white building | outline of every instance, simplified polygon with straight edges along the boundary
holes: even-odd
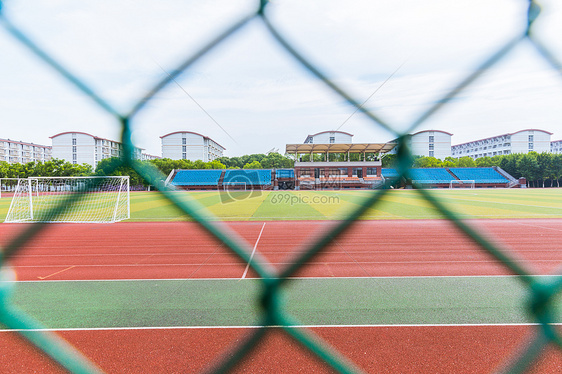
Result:
[[[434,157],[441,160],[451,156],[451,138],[453,134],[439,130],[424,130],[411,135],[408,145],[413,155],[419,156]]]
[[[95,169],[98,162],[104,159],[114,157],[120,157],[123,153],[123,147],[120,142],[98,137],[87,133],[79,132],[64,132],[50,137],[52,140],[52,157],[70,162],[74,164],[80,164],[85,163],[90,165]],[[142,159],[142,148],[135,148],[135,159]]]
[[[162,157],[176,160],[179,159],[185,159],[193,161],[200,160],[205,162],[212,161],[223,156],[225,148],[210,138],[194,132],[186,131],[178,131],[161,136],[162,152]]]
[[[439,130],[425,130],[412,134],[406,141],[412,155],[417,156],[434,157],[441,160],[451,156],[451,139],[453,134]],[[397,149],[395,148],[388,154],[397,154]],[[398,143],[396,138],[389,143]]]
[[[562,154],[562,140],[558,140],[556,141],[552,141],[551,143],[550,152],[556,154]]]
[[[9,139],[0,139],[0,161],[11,163],[45,162],[51,160],[51,147],[37,144],[18,141],[14,141]]]
[[[349,133],[340,131],[324,131],[312,135],[308,135],[303,144],[348,144],[352,143],[352,139],[353,135]]]
[[[514,153],[526,153],[533,151],[540,153],[547,152],[551,152],[551,145],[550,138],[552,133],[543,130],[535,129],[527,129],[516,132],[500,135],[489,138],[481,139],[465,143],[452,146],[451,149],[452,156],[456,158],[467,156],[474,158],[487,157],[492,157],[498,155],[506,155]]]

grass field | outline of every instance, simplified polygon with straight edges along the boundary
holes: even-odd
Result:
[[[193,199],[219,219],[232,221],[247,220],[322,220],[341,219],[351,210],[358,206],[372,191],[349,190],[351,191],[266,191],[221,193],[213,191],[178,192],[184,199]],[[464,218],[562,218],[562,189],[551,189],[476,189],[454,190],[444,189],[430,191],[436,196],[449,208]],[[367,219],[435,219],[443,217],[415,190],[392,190],[387,193],[379,204],[370,209],[362,218]],[[166,221],[189,220],[187,216],[174,207],[167,199],[157,192],[131,192],[131,221]],[[0,200],[0,220],[4,220],[12,198],[6,197]]]
[[[528,322],[528,315],[519,301],[526,296],[524,289],[515,277],[398,277],[380,278],[324,278],[292,283],[288,288],[287,311],[304,325],[389,325],[412,324],[512,324]],[[14,302],[35,317],[46,327],[60,329],[69,328],[146,327],[219,326],[254,326],[260,319],[254,300],[258,299],[260,282],[251,278],[242,282],[222,279],[182,280],[163,280],[133,280],[112,282],[86,281],[70,284],[66,282],[29,282],[20,284]],[[384,290],[386,292],[365,292],[358,295],[357,289]],[[41,294],[42,303],[37,303],[37,294]],[[556,316],[556,322],[561,322],[560,316]]]

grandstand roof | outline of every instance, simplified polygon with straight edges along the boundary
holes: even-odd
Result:
[[[392,150],[396,145],[396,143],[361,143],[351,144],[334,143],[330,144],[286,144],[286,153],[348,153],[346,152],[355,153],[371,152],[376,153],[386,153]]]

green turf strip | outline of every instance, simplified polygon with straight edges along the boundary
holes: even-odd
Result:
[[[526,317],[524,306],[520,304],[527,297],[516,277],[416,277],[412,278],[360,278],[304,279],[292,281],[287,287],[285,307],[290,314],[306,325],[440,324],[501,324],[534,322]],[[241,326],[254,325],[259,321],[255,302],[259,288],[258,280],[143,280],[135,281],[22,282],[17,284],[14,302],[49,328],[156,327],[189,326]],[[555,319],[560,322],[559,313]]]
[[[213,215],[222,220],[267,220],[340,219],[357,206],[374,191],[362,190],[337,190],[333,191],[254,191],[228,192],[210,191],[176,192],[184,198],[196,200]],[[462,190],[436,189],[431,191],[447,206],[462,218],[562,218],[562,188],[547,188],[545,189],[468,189]],[[366,212],[362,219],[420,219],[443,218],[437,211],[414,190],[392,190],[383,196],[380,202]],[[191,220],[187,216],[157,192],[131,192],[131,221],[164,221]],[[0,199],[0,220],[4,220],[12,198],[7,197]]]

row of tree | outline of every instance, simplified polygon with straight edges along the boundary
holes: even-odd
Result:
[[[239,157],[222,157],[209,162],[184,160],[161,159],[157,159],[141,162],[142,166],[155,167],[165,176],[169,175],[172,170],[177,169],[249,169],[292,168],[294,164],[293,160],[278,153],[270,153],[268,154],[258,154],[246,155]],[[99,162],[96,168],[95,175],[129,175],[131,185],[147,185],[136,171],[130,167],[122,164],[118,158],[108,158]]]
[[[529,186],[538,187],[559,187],[562,176],[562,154],[530,152],[526,154],[514,154],[479,158],[475,160],[470,157],[453,158],[449,156],[443,160],[432,157],[417,156],[413,158],[412,167],[417,168],[467,167],[489,167],[496,166],[500,167],[515,178],[525,177]],[[99,162],[95,171],[87,164],[80,165],[56,159],[45,162],[31,162],[24,164],[11,164],[0,160],[0,178],[24,178],[36,176],[79,176],[102,175],[126,175],[130,176],[131,185],[147,185],[133,168],[125,165],[117,158],[108,158]],[[140,162],[146,166],[158,169],[165,177],[174,169],[213,169],[244,168],[249,169],[292,168],[295,163],[292,159],[277,153],[255,154],[236,157],[223,157],[210,162],[183,160],[159,159]],[[394,167],[396,163],[396,155],[387,155],[381,159],[384,168]]]
[[[89,176],[93,174],[93,171],[91,166],[87,164],[72,164],[72,163],[57,159],[55,159],[45,162],[29,162],[24,164],[16,163],[9,163],[5,161],[0,161],[0,178],[21,178],[47,176]]]
[[[454,167],[489,167],[498,166],[517,179],[522,177],[526,179],[529,187],[559,187],[562,176],[562,154],[530,152],[526,154],[516,154],[502,155],[490,157],[483,157],[476,159],[467,156],[459,158],[446,157],[443,161],[434,157],[428,157],[418,156],[414,157],[412,164],[412,168],[431,168]],[[396,163],[396,155],[388,155],[382,158],[383,167],[388,168],[394,167]]]

